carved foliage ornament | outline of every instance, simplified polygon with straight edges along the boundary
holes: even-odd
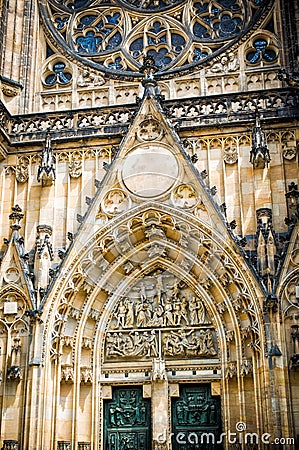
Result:
[[[224,156],[223,154],[224,162],[227,164],[231,164],[229,165],[235,164],[238,160],[238,155],[237,148],[233,146],[229,146],[224,148]]]
[[[144,56],[153,57],[160,72],[169,72],[174,67],[178,70],[211,60],[219,49],[226,51],[245,33],[250,31],[267,13],[267,6],[272,0],[254,0],[250,1],[240,0],[216,0],[212,2],[208,0],[184,2],[180,0],[117,0],[103,4],[97,0],[75,1],[44,0],[39,3],[42,18],[46,29],[51,36],[55,36],[61,53],[67,53],[73,57],[83,59],[92,64],[94,68],[112,74],[134,77],[142,65]],[[61,60],[51,68],[44,81],[45,85],[64,84],[71,81],[71,73]],[[255,39],[247,55],[247,61],[263,59],[267,61],[277,55],[260,39]],[[222,62],[221,70],[233,71],[237,69],[238,63],[234,59]],[[132,21],[132,10],[136,12],[138,19]],[[167,9],[167,15],[162,13]]]
[[[292,160],[296,157],[299,145],[299,142],[296,146],[296,142],[294,141],[289,143],[287,142],[283,143],[283,152],[282,154],[284,159],[291,161]]]
[[[191,208],[195,206],[199,202],[199,198],[194,187],[190,184],[182,184],[175,188],[175,189],[172,194],[172,199],[173,203],[176,207],[183,208]]]
[[[29,177],[29,166],[24,164],[20,164],[16,166],[16,179],[19,183],[23,183],[27,181]]]
[[[70,161],[68,166],[70,178],[79,178],[82,174],[82,161],[78,160],[74,160]]]
[[[149,114],[148,118],[140,123],[139,128],[137,132],[137,138],[142,141],[150,141],[155,140],[161,138],[163,133],[163,129],[159,121],[154,118],[150,115]]]
[[[101,203],[101,206],[104,213],[111,216],[118,214],[127,210],[129,206],[129,199],[125,192],[120,189],[111,189],[113,190],[108,191],[103,200]]]

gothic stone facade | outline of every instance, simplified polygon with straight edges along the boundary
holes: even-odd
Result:
[[[299,262],[298,119],[298,2],[291,0],[178,0],[166,1],[1,0],[0,153],[0,446],[4,450],[152,450],[298,448],[299,422]]]

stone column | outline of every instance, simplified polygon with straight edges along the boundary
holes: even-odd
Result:
[[[152,407],[152,450],[169,450],[169,423],[168,400],[168,382],[165,367],[165,361],[161,358],[155,358],[153,361],[151,393]]]

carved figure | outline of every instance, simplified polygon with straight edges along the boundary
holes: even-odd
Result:
[[[165,361],[161,358],[156,358],[153,360],[152,379],[154,381],[162,381],[167,379],[167,376],[165,366]]]
[[[105,84],[105,79],[101,76],[100,76],[93,72],[87,70],[83,70],[79,75],[77,81],[77,85],[80,87],[89,87],[100,86],[104,84]]]
[[[125,302],[126,311],[125,320],[125,328],[129,328],[133,327],[134,323],[134,309],[133,304],[128,298]]]
[[[182,184],[177,187],[174,191],[172,196],[174,205],[183,208],[190,208],[195,206],[199,200],[197,194],[192,186],[188,184]]]
[[[200,299],[198,299],[196,300],[197,318],[197,323],[202,324],[206,323],[206,312],[205,307],[203,303]]]
[[[152,330],[150,336],[149,334],[149,337],[147,332],[144,333],[144,337],[145,341],[144,344],[144,348],[147,353],[146,352],[146,356],[158,356],[158,351],[156,335],[155,330]]]
[[[173,316],[173,312],[172,314],[173,308],[173,307],[170,299],[166,300],[166,301],[164,313],[164,324],[165,326],[170,325],[174,325]]]
[[[189,306],[190,320],[190,324],[193,325],[197,324],[198,323],[197,308],[197,304],[196,299],[197,298],[193,297],[189,300]]]
[[[117,320],[117,326],[120,327],[125,327],[126,313],[127,310],[123,300],[122,300],[119,305],[116,316]]]

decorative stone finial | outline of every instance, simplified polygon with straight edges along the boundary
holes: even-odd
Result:
[[[158,70],[158,67],[156,66],[154,58],[150,56],[145,56],[143,63],[143,64],[140,69],[140,72],[144,73],[144,78],[142,81],[142,85],[144,86],[145,90],[145,95],[148,94],[157,95],[156,89],[157,85],[157,82],[155,78],[155,74]]]
[[[18,237],[19,235],[18,231],[19,231],[21,227],[20,222],[23,219],[24,215],[23,213],[22,215],[22,210],[19,205],[15,205],[15,207],[12,207],[12,212],[9,216],[9,218],[12,222],[10,226],[10,227],[12,230],[13,231],[12,236]]]
[[[265,134],[261,127],[260,118],[257,112],[256,117],[255,126],[252,133],[252,148],[250,154],[250,162],[253,164],[254,168],[263,168],[268,167],[271,159],[268,147],[267,147]]]
[[[289,86],[294,87],[298,87],[299,85],[299,71],[289,72],[284,69],[280,69],[278,73],[278,79],[282,81],[285,81]]]
[[[256,211],[257,221],[256,246],[257,250],[257,269],[269,293],[272,293],[272,285],[276,270],[276,266],[275,259],[277,252],[275,232],[274,232],[272,224],[272,210],[269,208],[261,208]]]
[[[38,168],[37,180],[42,182],[42,186],[51,186],[56,177],[54,166],[53,155],[52,150],[51,139],[50,134],[47,134],[45,142],[45,146],[42,152],[42,158],[40,166]]]
[[[288,216],[285,220],[285,223],[289,226],[295,225],[296,223],[299,219],[299,195],[298,186],[295,182],[291,182],[288,186],[288,192],[285,194],[287,202]]]

